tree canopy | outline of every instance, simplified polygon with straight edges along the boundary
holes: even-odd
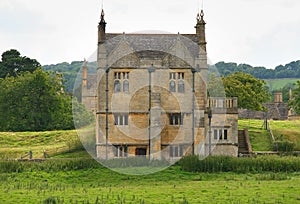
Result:
[[[36,60],[35,59],[31,59],[25,56],[22,57],[19,51],[15,50],[16,49],[12,49],[7,51],[2,54],[2,58],[0,64],[0,78],[4,78],[7,76],[16,76],[16,75],[27,71],[32,73],[33,72],[39,67],[41,67],[40,63]]]
[[[293,90],[293,100],[289,101],[289,104],[292,108],[293,106],[294,111],[298,114],[300,114],[300,82],[299,80],[296,84],[296,89]]]
[[[262,79],[269,79],[290,78],[296,78],[300,77],[300,60],[296,61],[294,61],[287,64],[283,66],[283,65],[276,66],[275,69],[268,69],[264,67],[254,67],[250,65],[246,64],[239,64],[230,62],[230,63],[223,62],[219,62],[214,65],[222,76],[226,76],[232,73],[238,72],[242,72],[250,74],[257,78]]]
[[[222,78],[227,98],[228,97],[238,97],[238,107],[241,108],[249,109],[254,110],[264,110],[262,104],[270,99],[270,94],[266,88],[266,84],[265,81],[256,78],[249,74],[244,73],[240,72],[236,72],[238,73],[234,73]]]
[[[0,63],[0,108],[1,112],[0,117],[0,131],[39,131],[59,129],[74,129],[74,121],[76,121],[76,127],[88,125],[93,119],[93,115],[87,112],[82,104],[79,104],[75,97],[73,100],[73,110],[77,113],[73,115],[72,108],[72,97],[66,92],[62,82],[62,75],[54,72],[43,71],[40,66],[37,60],[26,57],[21,57],[20,53],[16,50],[10,50],[2,53],[2,60]]]

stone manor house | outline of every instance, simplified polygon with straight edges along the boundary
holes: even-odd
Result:
[[[130,34],[120,33],[107,33],[103,9],[98,27],[98,50],[97,57],[98,63],[97,74],[88,74],[88,68],[85,62],[82,71],[82,101],[88,109],[94,112],[96,116],[96,145],[97,157],[101,159],[107,159],[137,156],[144,156],[154,159],[176,160],[185,155],[191,154],[202,155],[223,155],[238,156],[238,111],[236,98],[216,97],[208,97],[207,82],[208,71],[206,45],[204,12],[198,13],[196,20],[195,33],[191,34],[173,34],[159,33],[155,34],[135,33]]]

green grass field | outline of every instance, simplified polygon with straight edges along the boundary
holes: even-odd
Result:
[[[38,171],[18,173],[0,174],[0,203],[48,203],[66,203],[169,203],[300,203],[300,173],[298,172],[288,174],[284,173],[246,174],[222,173],[189,173],[181,171],[178,166],[171,167],[166,170],[151,175],[143,176],[131,176],[119,174],[100,166],[98,168],[79,170],[50,172]]]
[[[289,83],[293,84],[300,80],[300,79],[296,78],[285,78],[287,79],[283,78],[285,79],[265,79],[265,82],[266,80],[268,86],[269,86],[271,91],[276,90],[280,90],[286,85]]]
[[[300,170],[293,173],[276,173],[272,172],[256,173],[235,173],[231,172],[215,173],[197,173],[185,172],[177,165],[153,174],[141,176],[135,176],[119,174],[100,165],[84,168],[71,166],[60,167],[64,161],[74,161],[78,158],[86,158],[90,157],[82,148],[77,137],[76,131],[52,131],[37,133],[0,133],[0,159],[14,159],[19,157],[30,150],[34,152],[34,157],[41,157],[44,149],[55,159],[49,160],[51,167],[47,169],[43,168],[44,163],[37,163],[35,168],[28,168],[17,173],[15,169],[8,174],[3,168],[9,168],[0,162],[0,182],[0,203],[114,203],[139,203],[224,203],[300,203]],[[249,128],[250,137],[254,151],[265,151],[272,150],[270,139],[266,131],[262,129],[263,121],[253,120],[239,120],[239,129]],[[300,130],[299,121],[269,121],[275,135],[283,135],[284,139],[294,141],[299,147]],[[23,164],[16,162],[16,169]],[[83,159],[83,165],[87,164],[88,160]]]

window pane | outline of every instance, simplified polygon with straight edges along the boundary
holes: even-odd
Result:
[[[120,118],[119,125],[123,125],[123,115],[120,115]]]
[[[128,114],[125,114],[124,117],[124,125],[128,125]]]
[[[173,119],[173,115],[171,113],[169,116],[169,124],[172,125],[174,124]]]
[[[184,148],[184,146],[182,145],[180,145],[180,151],[179,155],[180,157],[183,156]]]
[[[120,152],[119,150],[120,157],[123,157],[123,149],[124,148],[120,147]]]
[[[174,151],[175,154],[173,155],[176,157],[178,157],[178,146],[175,146]]]
[[[218,138],[218,131],[216,130],[214,130],[214,139],[217,140]]]
[[[180,114],[180,125],[183,125],[183,118],[184,120],[183,114]]]
[[[126,79],[123,83],[123,92],[129,92],[129,83]]]
[[[124,156],[127,157],[128,155],[128,147],[126,145],[124,148]]]
[[[175,81],[171,81],[170,83],[170,87],[169,88],[171,92],[175,92],[176,90],[176,86]]]
[[[219,139],[222,140],[222,130],[219,130]]]
[[[174,114],[174,119],[175,125],[178,125],[179,123],[179,118],[177,114],[175,116]]]
[[[118,125],[118,116],[116,115],[114,115],[114,121],[115,125]]]
[[[170,157],[173,157],[173,146],[168,147],[170,148],[169,155],[170,153]]]
[[[228,132],[225,128],[224,133],[224,140],[227,140],[228,136]]]
[[[114,84],[114,92],[120,92],[120,81],[118,80],[116,80]]]
[[[183,82],[182,80],[178,82],[178,92],[183,93],[184,93],[184,80]]]
[[[117,146],[113,146],[114,148],[114,156],[117,157],[118,157],[118,147]]]

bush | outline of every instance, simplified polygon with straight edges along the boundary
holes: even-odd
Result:
[[[182,170],[192,172],[207,172],[211,173],[218,172],[225,172],[248,173],[276,172],[293,172],[300,171],[300,157],[286,157],[270,156],[266,156],[246,158],[241,158],[218,156],[208,157],[202,160],[197,156],[186,156],[181,159],[178,164],[179,164]]]

